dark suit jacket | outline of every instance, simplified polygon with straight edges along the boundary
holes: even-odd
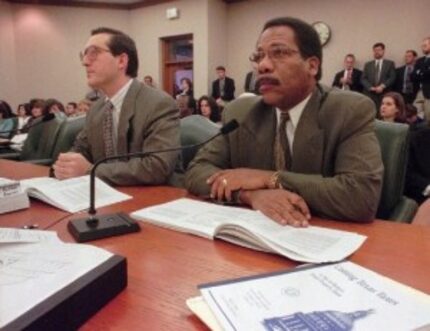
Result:
[[[158,150],[179,146],[179,116],[174,100],[162,91],[146,86],[134,79],[124,99],[118,125],[118,131],[117,150],[119,155],[129,153]],[[177,160],[178,153],[162,153],[141,158],[136,158],[126,161],[101,164],[96,171],[96,175],[109,183],[116,185],[139,185],[143,184],[152,185],[162,184],[166,182],[173,171]],[[103,114],[102,109],[105,101],[102,97],[94,105],[87,114],[85,127],[78,136],[72,150],[80,153],[92,163],[105,158],[104,145],[101,126],[103,121]]]
[[[428,99],[430,98],[430,60],[429,58],[426,62],[426,57],[421,57],[416,62],[412,76],[413,81],[417,83],[422,88],[423,92],[425,98]]]
[[[332,219],[363,221],[372,220],[377,210],[381,190],[383,167],[379,145],[374,132],[374,120],[375,106],[368,98],[357,93],[335,89],[316,88],[304,109],[295,132],[291,170],[281,172],[280,179],[283,187],[302,196],[314,214]],[[261,97],[244,97],[236,100],[227,106],[227,110],[223,114],[224,124],[234,118],[240,123],[240,127],[228,135],[217,138],[199,150],[198,154],[188,167],[186,175],[186,186],[193,194],[208,195],[211,187],[205,181],[218,170],[244,167],[256,169],[275,170],[273,151],[276,129],[276,110],[262,101]]]
[[[361,92],[363,88],[361,83],[361,79],[362,71],[358,69],[354,68],[353,67],[352,76],[352,83],[350,86],[350,90],[352,91]],[[344,76],[344,70],[337,72],[336,74],[333,81],[332,86],[335,87],[342,88],[343,86],[341,82],[340,81],[343,76]]]
[[[384,59],[382,65],[380,76],[380,80],[376,82],[375,60],[370,61],[365,64],[361,78],[361,82],[363,86],[365,92],[369,92],[370,88],[383,84],[386,86],[385,91],[391,90],[395,82],[396,75],[394,62],[390,60]]]
[[[222,100],[226,101],[230,101],[234,99],[235,98],[234,94],[235,90],[235,85],[234,80],[228,77],[225,77],[224,93],[224,97],[222,97]],[[212,82],[212,96],[215,100],[221,97],[221,95],[219,85],[219,79],[216,80]]]
[[[427,198],[422,195],[423,190],[430,184],[430,128],[426,128],[411,133],[410,140],[409,159],[405,183],[405,194],[419,203],[423,202]]]
[[[259,94],[258,89],[256,82],[254,83],[254,87],[255,88],[251,89],[251,82],[253,78],[256,79],[256,74],[253,75],[253,73],[255,72],[252,71],[248,72],[245,79],[245,83],[244,88],[245,92],[256,93],[254,94]]]
[[[419,89],[419,84],[416,83],[418,82],[414,82],[412,78],[412,73],[411,76],[412,86],[413,88],[412,93],[408,94],[403,93],[403,90],[406,66],[405,65],[400,67],[396,68],[396,78],[393,90],[403,95],[404,98],[406,103],[413,103],[414,100]]]

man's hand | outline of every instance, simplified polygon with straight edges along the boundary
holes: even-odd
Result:
[[[382,84],[376,87],[375,88],[375,93],[379,94],[383,93],[385,86]]]
[[[240,196],[241,201],[251,206],[254,210],[258,210],[268,217],[282,225],[290,225],[296,227],[308,227],[311,216],[308,206],[302,197],[287,190],[279,189],[271,190],[265,189],[267,190],[243,191]]]
[[[92,164],[85,159],[81,154],[77,153],[70,152],[68,153],[61,153],[53,166],[55,177],[59,179],[64,179],[86,175],[88,171],[91,168]]]
[[[211,187],[211,198],[221,200],[231,201],[233,191],[242,190],[249,190],[264,189],[268,187],[273,171],[258,170],[245,168],[234,169],[224,170],[217,172],[208,178],[207,182]]]

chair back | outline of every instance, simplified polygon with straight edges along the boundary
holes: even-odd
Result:
[[[24,143],[20,156],[20,160],[26,161],[30,160],[47,159],[51,158],[52,154],[56,141],[59,132],[64,119],[55,116],[52,120],[42,123],[36,125],[30,128],[27,138]],[[34,124],[41,121],[43,119],[36,119]]]
[[[62,124],[53,150],[52,157],[53,163],[57,159],[59,154],[65,152],[69,151],[73,145],[76,137],[83,128],[85,123],[86,117],[84,116],[75,117],[67,118]]]
[[[409,136],[409,128],[407,124],[391,123],[375,120],[375,132],[380,145],[384,170],[383,184],[380,201],[377,213],[377,218],[390,219],[391,214],[403,197],[404,185],[408,158]]]
[[[210,138],[219,132],[220,127],[203,116],[199,115],[192,115],[181,119],[180,122],[180,138],[182,146],[191,145],[201,143]],[[192,160],[199,149],[199,146],[194,148],[186,149],[182,151],[182,160],[183,170],[187,169],[188,163]]]

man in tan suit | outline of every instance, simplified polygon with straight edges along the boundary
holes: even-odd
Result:
[[[122,32],[107,28],[100,28],[93,31],[81,56],[82,62],[86,69],[89,86],[104,93],[106,97],[99,99],[89,111],[84,128],[77,138],[71,152],[61,154],[53,167],[55,176],[60,179],[79,176],[87,174],[94,163],[106,157],[137,152],[167,149],[179,145],[179,115],[173,99],[162,91],[148,87],[136,80],[138,65],[137,51],[133,40]],[[118,185],[161,184],[166,182],[173,171],[178,154],[174,152],[150,155],[146,157],[101,164],[96,171],[96,175],[109,183]]]
[[[375,106],[369,98],[352,92],[322,87],[317,83],[321,76],[322,51],[318,36],[309,24],[293,18],[279,18],[267,22],[259,38],[256,52],[250,57],[258,72],[258,84],[262,97],[243,98],[231,103],[224,113],[224,123],[234,118],[240,122],[240,128],[225,137],[220,137],[201,149],[188,168],[186,175],[186,186],[194,194],[207,195],[220,200],[235,200],[262,212],[279,223],[306,227],[312,214],[326,218],[364,222],[372,221],[376,212],[381,191],[383,167],[378,142],[374,133],[374,120]]]

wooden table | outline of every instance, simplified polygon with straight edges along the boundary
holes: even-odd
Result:
[[[91,242],[95,245],[127,257],[128,263],[128,287],[94,316],[83,326],[81,330],[208,330],[187,308],[184,302],[187,298],[198,295],[197,285],[203,283],[296,267],[297,263],[278,256],[254,251],[221,241],[212,241],[187,234],[172,231],[147,224],[142,224],[142,232]],[[372,224],[354,224],[315,219],[310,222],[316,225],[357,232],[368,236],[367,242],[349,259],[361,265],[430,294],[430,227],[377,221]],[[122,211],[129,212],[148,206],[187,196],[186,190],[168,187],[127,187],[119,190],[134,196],[134,199],[100,209],[100,214]],[[56,230],[62,240],[73,242],[72,238],[66,229],[68,219],[76,218],[76,214],[46,227],[52,230]],[[44,209],[47,219],[56,218],[58,211],[46,205],[37,204],[37,208]],[[10,218],[20,218],[21,211],[5,216],[0,216],[0,225],[10,225]],[[2,171],[4,162],[0,160],[0,176],[7,176]]]

